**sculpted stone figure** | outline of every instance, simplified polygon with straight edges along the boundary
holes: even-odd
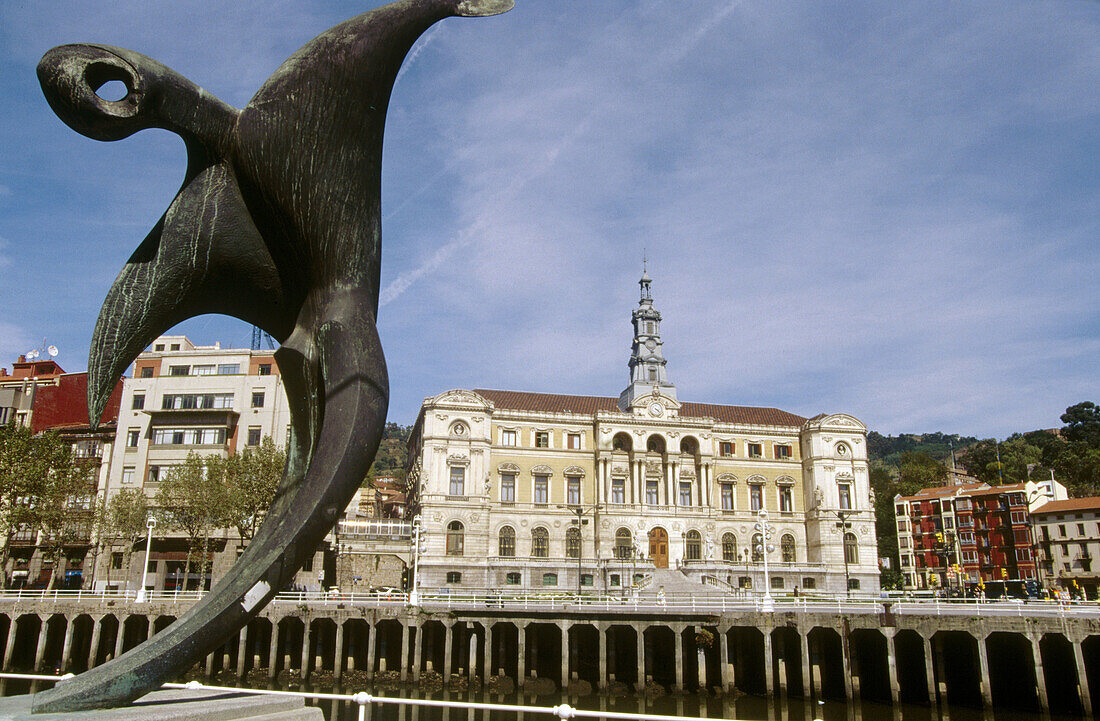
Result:
[[[50,107],[74,130],[97,140],[118,140],[147,127],[165,128],[183,137],[189,158],[181,190],[122,270],[107,295],[94,332],[89,361],[89,413],[94,426],[118,378],[152,340],[183,320],[206,313],[226,313],[262,328],[281,343],[276,356],[291,408],[292,432],[285,475],[263,525],[233,569],[194,607],[142,646],[34,697],[33,712],[62,712],[121,706],[155,689],[221,646],[287,585],[338,518],[369,469],[380,440],[388,403],[388,379],[376,327],[380,266],[380,180],[383,132],[390,92],[403,59],[415,40],[434,23],[449,16],[487,16],[510,10],[514,0],[403,0],[353,18],[314,38],[283,63],[242,110],[230,107],[166,66],[134,51],[99,45],[67,45],[51,49],[36,70]],[[95,94],[104,83],[117,80],[126,85],[126,97],[110,102]]]

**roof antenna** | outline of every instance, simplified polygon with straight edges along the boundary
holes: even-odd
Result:
[[[647,271],[647,261],[646,250],[647,249],[643,248],[643,273],[644,275]]]

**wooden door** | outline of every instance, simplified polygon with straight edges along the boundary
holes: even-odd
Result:
[[[649,534],[649,556],[656,568],[668,568],[668,534],[663,528],[657,527],[652,530]]]

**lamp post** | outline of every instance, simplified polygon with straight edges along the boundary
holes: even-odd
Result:
[[[156,520],[155,516],[149,516],[146,523],[147,527],[147,544],[144,561],[141,583],[135,599],[135,603],[143,603],[146,599],[146,583],[151,547],[152,534],[156,524]]]
[[[581,531],[583,526],[588,524],[588,519],[584,518],[588,510],[597,511],[599,506],[594,506],[590,509],[586,509],[579,505],[562,505],[558,504],[557,508],[570,511],[577,517],[571,522],[577,525],[577,595],[579,600],[582,590],[582,571],[583,539]]]
[[[862,512],[848,509],[836,510],[827,510],[825,511],[835,516],[838,520],[836,526],[841,532],[843,557],[844,559],[845,581],[846,597],[851,598],[851,589],[849,569],[849,555],[847,551],[847,540],[848,530],[853,526],[849,520],[852,516]]]
[[[419,571],[419,563],[421,520],[419,514],[412,522],[413,561],[412,580],[412,584],[407,603],[411,606],[419,605],[418,579]]]
[[[772,531],[768,524],[768,513],[765,509],[761,509],[758,514],[758,521],[754,527],[760,533],[760,548],[763,561],[764,583],[765,588],[762,606],[762,610],[769,611],[773,609],[773,598],[770,592],[770,578],[768,562],[768,556],[769,550],[774,550],[768,543],[772,535]]]

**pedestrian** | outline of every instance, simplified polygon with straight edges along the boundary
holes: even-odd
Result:
[[[663,585],[660,585],[657,592],[657,598],[659,605],[663,606],[666,605],[665,591]]]
[[[799,590],[799,586],[796,584],[793,589],[793,595],[795,598],[799,597],[800,592]]]

